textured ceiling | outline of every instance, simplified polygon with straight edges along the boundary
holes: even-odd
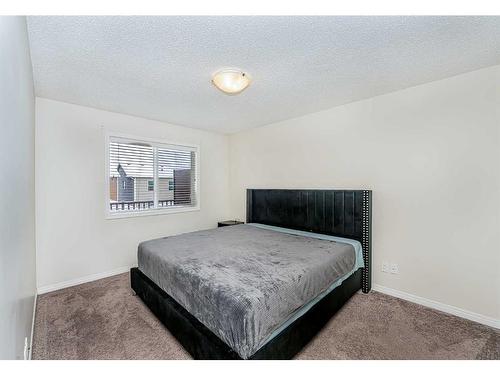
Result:
[[[500,63],[500,17],[27,17],[37,96],[198,128],[229,133],[274,122]],[[238,67],[247,71],[253,79],[251,86],[239,96],[226,96],[210,84],[211,74],[223,67]]]

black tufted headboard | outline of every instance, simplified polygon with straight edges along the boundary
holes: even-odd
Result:
[[[325,234],[354,239],[362,243],[365,266],[362,276],[362,289],[366,294],[371,288],[371,208],[372,194],[371,190],[326,190],[262,189],[247,189],[247,222],[264,224]]]

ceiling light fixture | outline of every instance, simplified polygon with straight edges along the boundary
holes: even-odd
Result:
[[[212,83],[220,90],[226,94],[231,95],[235,95],[240,93],[244,90],[249,86],[251,80],[247,73],[237,69],[224,69],[215,73],[212,78]]]

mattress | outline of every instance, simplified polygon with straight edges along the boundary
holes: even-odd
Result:
[[[138,266],[140,270],[243,358],[248,358],[318,300],[358,269],[363,267],[361,245],[356,241],[334,237],[255,224],[245,224],[189,233],[142,242],[138,250]]]

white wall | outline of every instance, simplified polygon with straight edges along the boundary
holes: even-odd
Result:
[[[227,136],[105,111],[45,99],[36,98],[36,164],[37,286],[43,288],[55,284],[136,264],[137,246],[140,241],[185,232],[216,227],[218,220],[227,219],[229,211],[228,204],[228,153],[229,149]],[[200,145],[200,188],[201,207],[199,211],[162,215],[116,219],[106,219],[104,210],[106,194],[105,187],[105,164],[103,127],[110,131],[155,139],[159,141]]]
[[[23,358],[24,338],[30,339],[35,286],[35,239],[34,134],[34,98],[32,73],[25,17],[0,17],[0,123],[2,132],[0,138],[0,301],[0,359],[8,359]]]
[[[230,161],[231,217],[245,219],[245,188],[367,188],[373,190],[374,283],[494,318],[500,319],[500,116],[500,65],[297,118],[230,136]],[[382,260],[399,263],[399,275],[381,273]]]

